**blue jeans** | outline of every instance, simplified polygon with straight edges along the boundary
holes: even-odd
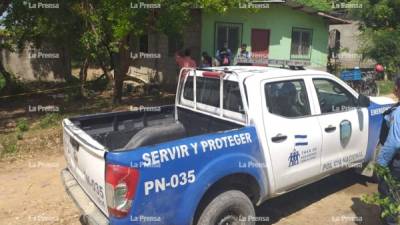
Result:
[[[378,189],[378,190],[382,198],[388,197],[392,199],[394,198],[390,192],[388,184],[387,184],[383,178],[379,178]],[[400,181],[400,159],[394,159],[390,166],[390,170],[393,177],[398,180]],[[383,217],[382,223],[386,225],[399,225],[400,221],[398,220],[398,216],[388,216],[384,218]],[[400,190],[396,190],[394,191],[400,192]]]

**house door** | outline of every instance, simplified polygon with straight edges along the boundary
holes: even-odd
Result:
[[[251,34],[251,51],[252,57],[257,58],[268,58],[269,48],[270,31],[266,29],[252,29]]]

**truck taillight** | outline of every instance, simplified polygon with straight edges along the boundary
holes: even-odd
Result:
[[[106,171],[106,197],[109,215],[120,218],[127,215],[132,205],[132,203],[136,190],[139,179],[139,170],[119,165],[107,164]]]

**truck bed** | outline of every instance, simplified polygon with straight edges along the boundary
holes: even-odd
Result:
[[[116,151],[130,150],[138,147],[156,144],[163,142],[210,132],[214,132],[233,129],[243,126],[208,116],[189,110],[178,108],[178,114],[179,122],[174,119],[174,105],[168,105],[166,106],[154,107],[152,111],[144,110],[121,112],[104,113],[70,118],[71,122],[109,150]]]

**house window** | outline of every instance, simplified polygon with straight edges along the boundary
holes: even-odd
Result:
[[[291,59],[304,59],[309,60],[311,57],[312,34],[312,30],[310,29],[297,28],[293,28],[292,32],[291,53]]]
[[[140,35],[139,38],[139,52],[146,53],[148,53],[148,35],[146,34],[142,35]]]
[[[168,36],[168,55],[170,56],[174,56],[176,52],[182,49],[183,47],[183,36],[180,34],[172,34]]]
[[[232,52],[235,55],[237,51],[240,46],[241,42],[242,34],[242,26],[244,25],[237,23],[223,23],[217,22],[215,28],[215,45],[214,54],[219,49],[223,48],[225,43],[229,44],[228,45],[228,47]]]

